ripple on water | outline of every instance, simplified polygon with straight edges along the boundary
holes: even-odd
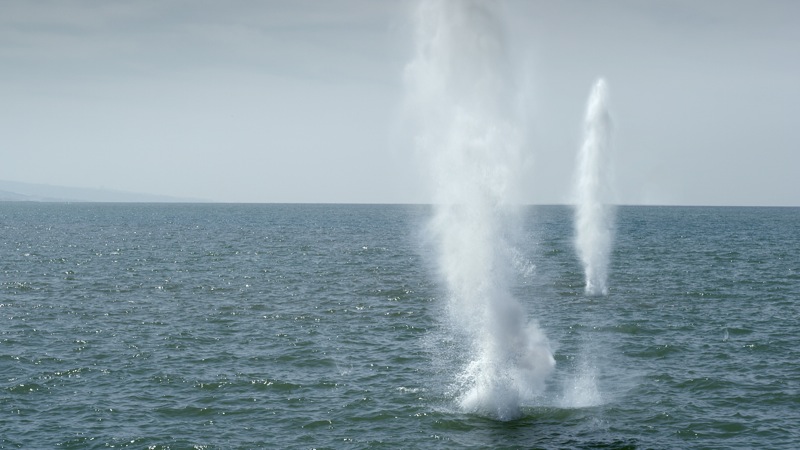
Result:
[[[0,447],[19,448],[193,448],[351,447],[418,448],[793,448],[799,440],[796,407],[800,402],[796,318],[800,312],[798,276],[798,213],[716,208],[621,208],[608,297],[585,298],[581,274],[572,247],[569,209],[546,208],[534,243],[519,250],[537,269],[521,276],[514,292],[550,338],[558,363],[545,395],[522,408],[522,417],[507,423],[461,412],[448,389],[469,349],[447,331],[436,274],[426,266],[424,250],[400,219],[405,207],[173,205],[4,205],[4,239],[0,241],[5,278],[0,279],[0,388]],[[565,393],[589,379],[601,402],[564,402]]]

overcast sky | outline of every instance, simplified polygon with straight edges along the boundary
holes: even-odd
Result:
[[[411,145],[413,132],[402,122],[403,68],[413,56],[413,3],[397,0],[266,1],[68,0],[49,1],[5,0],[0,5],[0,174],[2,180],[129,191],[232,202],[320,202],[429,203]],[[586,99],[596,77],[605,76],[610,88],[610,106],[615,125],[614,144],[615,184],[620,204],[800,205],[800,2],[792,0],[535,1],[519,0],[505,3],[508,42],[517,61],[528,112],[525,149],[535,161],[524,174],[526,203],[568,203]]]

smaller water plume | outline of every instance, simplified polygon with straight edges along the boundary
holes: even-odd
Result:
[[[562,400],[562,406],[566,408],[581,408],[597,406],[603,404],[603,399],[598,387],[596,368],[584,362],[578,368],[577,372],[569,379],[564,387],[564,392]]]
[[[609,159],[611,127],[611,120],[607,105],[608,91],[606,81],[601,78],[595,83],[588,101],[585,117],[583,143],[578,154],[576,185],[577,200],[575,210],[575,244],[578,255],[583,265],[585,276],[585,292],[589,295],[606,295],[608,291],[607,281],[613,240],[614,208],[608,201],[610,193],[610,168]]]

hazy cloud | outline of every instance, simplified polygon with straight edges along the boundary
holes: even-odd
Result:
[[[0,4],[0,118],[2,122],[0,179],[132,191],[225,201],[428,202],[413,157],[408,127],[400,126],[404,65],[412,57],[410,3],[401,1],[138,1],[9,1]],[[547,203],[568,201],[584,105],[593,80],[604,75],[610,84],[610,106],[615,122],[615,159],[619,197],[623,203],[744,204],[800,204],[796,180],[800,159],[794,136],[800,77],[800,4],[790,1],[672,1],[668,2],[518,1],[507,2],[507,31],[518,69],[519,88],[529,114],[526,148],[534,162],[526,176],[526,202]]]

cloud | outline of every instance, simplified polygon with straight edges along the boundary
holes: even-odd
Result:
[[[408,2],[340,1],[95,1],[84,0],[36,1],[9,0],[0,4],[0,119],[5,123],[0,145],[4,152],[0,179],[95,187],[227,200],[356,201],[430,201],[415,190],[419,184],[410,146],[414,138],[395,123],[404,95],[401,71],[412,55]],[[528,113],[526,153],[535,161],[526,175],[525,201],[539,203],[567,202],[580,132],[581,115],[590,84],[599,76],[605,76],[613,88],[610,100],[616,126],[617,187],[623,202],[638,203],[654,197],[676,203],[800,203],[790,168],[800,165],[794,142],[795,105],[800,101],[800,30],[793,19],[800,14],[800,2],[774,0],[768,8],[757,2],[644,2],[621,0],[609,2],[509,0],[507,31],[520,81],[522,102]],[[304,164],[321,164],[327,169],[302,170]]]

